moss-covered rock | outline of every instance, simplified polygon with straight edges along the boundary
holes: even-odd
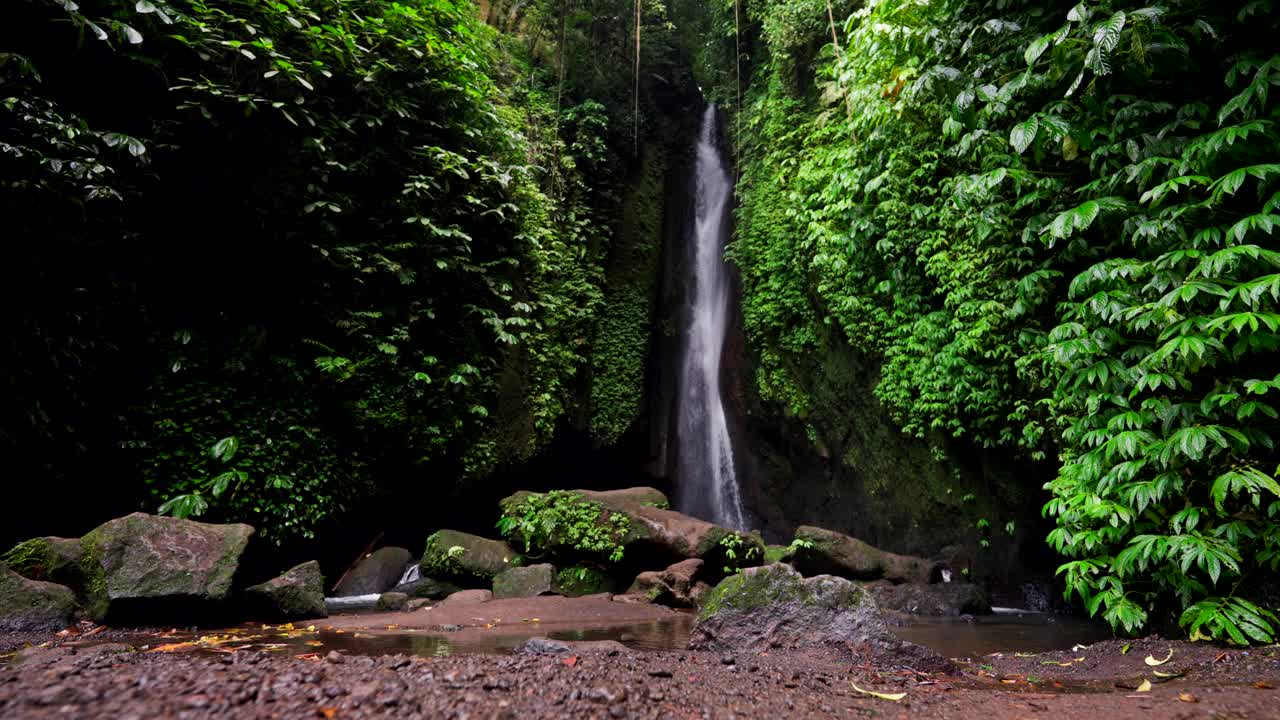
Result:
[[[807,575],[828,573],[855,580],[872,580],[885,579],[897,583],[907,582],[926,584],[940,579],[940,564],[926,559],[883,551],[855,538],[836,532],[812,526],[800,526],[796,532],[797,547],[793,563],[798,570]]]
[[[13,631],[47,630],[64,628],[72,622],[78,607],[74,593],[67,587],[53,583],[29,579],[14,572],[4,563],[0,563],[0,630]]]
[[[522,567],[510,568],[496,575],[493,581],[493,597],[497,599],[533,597],[553,592],[555,569],[551,564],[544,563]]]
[[[80,539],[80,567],[83,579],[82,598],[86,610],[96,621],[120,614],[146,616],[153,613],[210,611],[229,597],[241,557],[254,531],[252,527],[242,524],[217,525],[175,518],[135,513],[126,517],[108,521]]]
[[[441,599],[462,589],[456,584],[428,577],[421,577],[413,581],[397,585],[392,591],[406,593],[410,598],[423,599]]]
[[[480,587],[489,585],[496,575],[518,564],[518,556],[508,543],[453,530],[438,530],[428,538],[421,562],[422,573],[432,577],[450,580],[464,586]]]
[[[724,579],[705,598],[692,630],[689,643],[691,649],[762,652],[774,648],[791,648],[836,643],[862,643],[893,640],[872,596],[858,584],[833,576],[822,576],[806,579],[788,565],[773,564],[748,569]]]
[[[309,561],[292,568],[281,575],[266,582],[249,587],[245,591],[253,609],[274,618],[286,620],[320,618],[327,617],[324,600],[323,579],[318,561]]]
[[[412,560],[412,553],[404,548],[388,546],[378,549],[361,560],[341,579],[334,591],[335,596],[340,597],[382,593],[392,589],[401,579]]]
[[[553,592],[568,597],[577,597],[615,591],[619,588],[616,579],[596,566],[582,564],[560,569],[556,574],[553,585]]]
[[[76,590],[83,586],[84,580],[80,565],[83,553],[79,540],[50,536],[31,539],[18,544],[0,557],[0,561],[8,565],[10,569],[28,579],[53,582]]]
[[[405,610],[410,599],[408,595],[404,593],[391,591],[393,592],[385,592],[380,594],[375,607],[376,610],[387,612],[399,612]]]

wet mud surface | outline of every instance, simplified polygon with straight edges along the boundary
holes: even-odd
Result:
[[[128,634],[113,630],[89,636],[0,636],[0,717],[7,718],[544,718],[773,718],[777,717],[980,718],[1280,718],[1280,646],[1240,650],[1152,638],[1127,642],[1109,640],[1070,652],[1008,653],[958,661],[954,673],[926,673],[910,666],[908,658],[877,657],[848,647],[796,653],[732,654],[640,650],[612,641],[575,643],[558,655],[479,655],[383,654],[377,639],[401,635],[382,634],[350,639],[347,651],[331,650],[321,638],[348,635],[322,629],[275,627],[266,633],[248,628],[204,636],[172,631]],[[906,694],[896,701],[862,693]]]

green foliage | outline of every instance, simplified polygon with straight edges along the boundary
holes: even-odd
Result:
[[[906,432],[923,438],[935,432],[1062,463],[1044,511],[1058,523],[1048,541],[1070,560],[1059,571],[1090,608],[1127,632],[1181,613],[1189,632],[1235,642],[1273,640],[1272,614],[1258,602],[1261,586],[1280,561],[1280,486],[1276,482],[1274,367],[1280,328],[1280,256],[1272,249],[1280,197],[1280,107],[1268,91],[1280,81],[1280,59],[1269,39],[1278,28],[1272,2],[1225,8],[1191,1],[1156,7],[1130,3],[879,2],[864,5],[837,26],[840,53],[812,12],[796,16],[800,3],[751,6],[769,44],[746,102],[739,235],[730,250],[745,278],[745,327],[761,353],[760,392],[804,417],[817,386],[798,370],[806,354],[826,351],[834,337],[880,361],[877,396]],[[793,36],[827,44],[815,57],[796,40]]]
[[[604,558],[615,564],[623,559],[624,543],[631,528],[631,521],[626,515],[606,510],[600,503],[588,500],[578,493],[558,490],[540,494],[529,494],[518,501],[505,506],[496,527],[504,536],[523,542],[526,553],[569,552]]]
[[[738,572],[744,567],[757,565],[768,556],[767,546],[762,553],[762,543],[757,543],[737,531],[723,535],[717,542],[718,550],[723,559],[722,572],[727,575]]]
[[[41,580],[46,578],[55,561],[49,541],[43,538],[34,538],[17,544],[0,556],[0,562],[7,566],[17,573],[31,579]]]

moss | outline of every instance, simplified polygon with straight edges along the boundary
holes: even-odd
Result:
[[[747,573],[738,573],[725,578],[708,593],[699,612],[699,618],[707,618],[722,611],[745,611],[787,601],[797,601],[808,604],[815,602],[813,594],[806,591],[803,578],[788,567],[780,566],[775,568],[769,567]]]
[[[611,579],[601,569],[591,566],[579,565],[559,570],[555,577],[554,586],[557,592],[570,597],[595,594],[606,591],[612,584]]]
[[[8,565],[15,572],[32,580],[45,580],[49,575],[55,562],[51,543],[45,538],[36,538],[19,543],[0,557],[0,561]]]
[[[80,564],[83,581],[81,596],[84,609],[93,620],[100,621],[105,619],[109,604],[109,599],[105,572],[97,550],[97,546],[101,533],[95,529],[81,538],[80,543],[82,553]]]

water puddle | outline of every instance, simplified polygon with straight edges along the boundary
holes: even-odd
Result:
[[[954,658],[979,657],[998,652],[1037,653],[1068,650],[1077,645],[1087,645],[1113,637],[1107,625],[1076,617],[1028,612],[1015,612],[976,616],[972,622],[951,618],[929,617],[909,617],[906,626],[891,628],[899,638],[927,647],[945,656]]]

